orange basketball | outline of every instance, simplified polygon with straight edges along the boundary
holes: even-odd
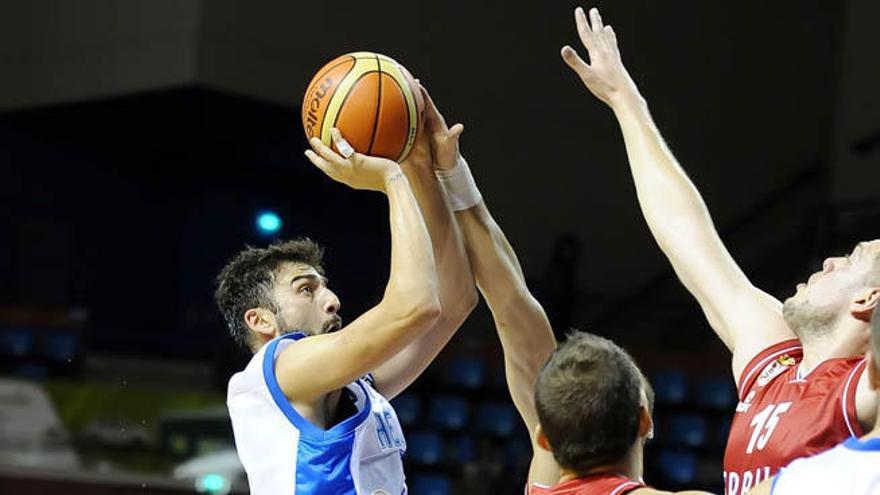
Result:
[[[307,137],[319,137],[325,145],[331,146],[330,130],[334,127],[338,128],[347,141],[360,153],[388,158],[399,162],[407,156],[414,142],[421,120],[424,102],[419,88],[407,70],[391,58],[380,54],[368,52],[355,52],[338,57],[321,68],[308,85],[302,105],[302,121]]]

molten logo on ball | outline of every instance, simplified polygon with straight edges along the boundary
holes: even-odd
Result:
[[[306,123],[306,132],[310,135],[314,135],[313,130],[318,118],[317,112],[321,105],[321,101],[328,93],[329,89],[333,87],[334,83],[333,78],[327,77],[318,88],[309,102]]]

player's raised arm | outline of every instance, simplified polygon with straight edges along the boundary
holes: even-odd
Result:
[[[434,359],[448,342],[476,305],[478,298],[460,230],[452,213],[447,206],[442,189],[434,172],[434,163],[453,164],[458,154],[458,140],[463,128],[461,124],[448,128],[425,90],[421,88],[426,105],[426,119],[411,152],[400,166],[406,175],[422,212],[432,241],[437,270],[439,298],[442,309],[440,317],[432,328],[374,371],[375,386],[386,398],[391,399],[415,380]]]
[[[455,165],[438,170],[463,233],[471,267],[479,289],[491,309],[503,350],[507,383],[513,401],[532,437],[534,455],[529,474],[529,487],[534,482],[547,485],[554,485],[559,477],[559,467],[549,452],[537,446],[534,434],[538,421],[534,400],[534,389],[539,371],[555,347],[556,343],[550,324],[542,307],[529,291],[515,252],[479,194],[464,160],[458,155]]]
[[[713,329],[733,353],[734,376],[738,381],[741,370],[754,355],[767,346],[794,336],[783,320],[780,302],[753,286],[735,262],[717,234],[708,210],[700,194],[670,151],[652,119],[646,102],[622,63],[615,33],[611,26],[604,26],[598,10],[591,8],[589,21],[581,8],[575,10],[578,34],[589,55],[589,64],[579,57],[575,50],[566,45],[562,50],[562,59],[578,75],[589,90],[613,110],[622,132],[641,210],[656,241],[673,266],[677,275],[699,302]]]
[[[391,239],[391,268],[388,282],[381,302],[348,325],[336,332],[312,336],[290,345],[276,359],[276,373],[280,387],[291,401],[307,403],[351,383],[394,355],[434,325],[440,313],[435,266],[430,237],[408,181],[396,162],[354,153],[345,159],[314,138],[310,142],[314,150],[305,151],[309,160],[333,179],[353,188],[385,192],[389,202]],[[351,148],[334,129],[334,140],[340,150]]]

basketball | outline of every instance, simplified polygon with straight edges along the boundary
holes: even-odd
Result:
[[[391,159],[399,162],[405,158],[412,147],[420,124],[423,107],[423,98],[416,82],[405,68],[389,57],[371,52],[356,52],[341,56],[329,62],[317,72],[307,87],[302,104],[302,121],[307,138],[319,137],[326,146],[332,146],[330,132],[333,127],[337,128],[357,152]]]

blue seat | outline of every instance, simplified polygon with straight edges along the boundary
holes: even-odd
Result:
[[[451,488],[451,482],[446,476],[438,475],[431,475],[423,474],[413,476],[408,483],[408,488],[410,493],[421,495],[449,495]]]
[[[79,353],[79,336],[73,332],[62,330],[47,332],[42,339],[41,354],[51,360],[58,362],[67,362],[76,358]]]
[[[449,364],[446,375],[447,381],[452,385],[467,389],[476,389],[482,387],[484,383],[485,375],[484,363],[480,359],[459,357],[452,360]]]
[[[512,467],[518,470],[522,470],[527,469],[531,461],[533,454],[531,444],[523,440],[513,440],[505,443],[504,451],[505,465]]]
[[[698,392],[697,403],[702,406],[708,407],[720,410],[727,410],[731,409],[736,405],[737,401],[736,391],[731,380],[725,377],[711,377],[701,380],[698,386]]]
[[[478,421],[479,429],[483,432],[502,437],[508,437],[514,432],[519,420],[518,416],[513,407],[507,404],[501,403],[487,403],[480,407]]]
[[[667,431],[663,432],[664,438],[667,442],[690,447],[699,447],[706,444],[707,436],[707,423],[705,418],[699,415],[693,414],[677,414],[669,416],[667,423]]]
[[[450,465],[458,465],[474,461],[476,457],[476,443],[473,437],[469,435],[460,435],[449,440],[448,445],[448,460]]]
[[[655,392],[656,404],[673,405],[684,403],[687,393],[687,383],[685,374],[678,369],[653,373],[650,380]]]
[[[391,403],[395,411],[402,426],[409,426],[414,424],[417,420],[419,416],[421,408],[420,400],[418,396],[411,394],[401,394],[394,398]]]
[[[469,408],[468,404],[463,398],[452,396],[438,396],[431,401],[429,415],[429,419],[432,426],[443,429],[452,430],[458,430],[463,428],[467,423],[469,416]]]
[[[687,451],[667,450],[663,450],[658,455],[657,462],[661,471],[667,479],[675,483],[682,484],[687,484],[692,483],[696,476],[697,466],[697,461],[695,455]]]
[[[33,333],[30,329],[22,328],[4,328],[0,330],[0,355],[19,357],[25,357],[32,353],[34,346],[34,337]]]
[[[406,455],[407,459],[416,464],[428,466],[437,465],[441,461],[443,453],[443,443],[439,435],[433,432],[420,432],[407,436],[407,451]]]

